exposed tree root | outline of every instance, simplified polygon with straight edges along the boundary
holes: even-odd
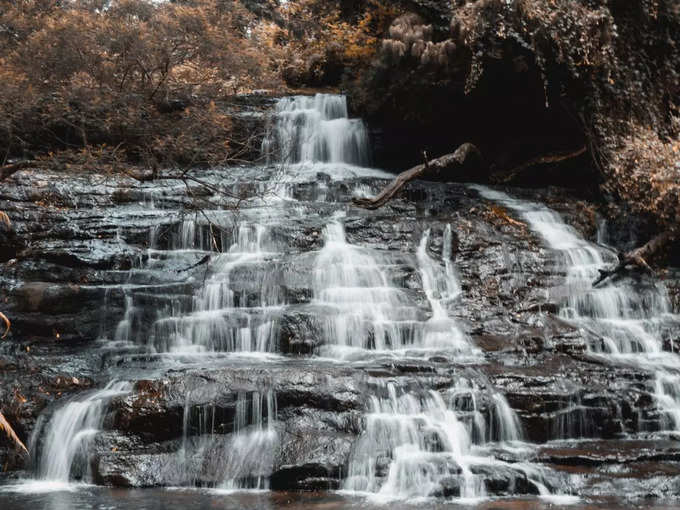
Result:
[[[2,339],[6,338],[11,328],[11,323],[7,316],[0,312],[0,321],[4,322],[5,329],[1,337]]]
[[[473,158],[481,161],[481,154],[475,145],[468,143],[464,143],[457,148],[456,151],[416,166],[399,174],[396,178],[375,197],[371,198],[356,198],[353,200],[356,205],[369,209],[376,209],[382,206],[386,203],[408,182],[419,177],[424,176],[438,178],[450,173],[454,170],[466,168],[471,162]]]
[[[619,253],[619,262],[613,269],[609,270],[599,269],[600,275],[592,284],[596,286],[605,280],[621,272],[628,267],[635,267],[653,274],[654,272],[646,260],[655,253],[665,246],[675,238],[674,232],[666,231],[653,238],[644,245],[626,253]]]

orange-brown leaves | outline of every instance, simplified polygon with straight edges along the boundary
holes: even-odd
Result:
[[[210,103],[232,94],[276,83],[275,70],[262,42],[252,36],[258,20],[237,1],[202,0],[154,3],[147,0],[114,0],[104,9],[100,0],[74,0],[70,2],[0,1],[0,27],[8,28],[0,33],[0,152],[19,156],[68,150],[70,161],[76,155],[96,156],[105,145],[105,165],[112,147],[116,148],[115,157],[146,165],[207,164],[229,158],[229,140],[232,136],[230,120],[209,107]]]

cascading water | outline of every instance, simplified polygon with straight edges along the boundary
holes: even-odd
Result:
[[[385,268],[391,263],[370,250],[347,243],[343,226],[338,222],[332,222],[324,229],[325,245],[317,257],[314,270],[314,295],[320,305],[329,307],[332,311],[325,320],[324,334],[332,343],[342,346],[376,350],[395,349],[413,345],[416,341],[416,327],[419,317],[419,310],[413,306],[404,290],[392,284]]]
[[[540,235],[547,245],[561,257],[566,274],[565,290],[561,293],[567,296],[560,305],[560,316],[576,324],[589,333],[588,338],[594,338],[588,345],[589,352],[610,362],[633,365],[655,373],[656,383],[652,389],[665,416],[661,426],[676,431],[680,425],[680,376],[676,373],[680,366],[680,356],[663,350],[662,329],[670,322],[677,322],[678,318],[671,315],[671,309],[666,290],[661,283],[640,285],[634,285],[630,281],[610,282],[594,288],[593,283],[599,275],[598,270],[613,264],[617,261],[614,253],[585,240],[556,213],[543,205],[516,199],[504,193],[481,186],[473,186],[484,198],[498,203],[518,213],[531,229]]]
[[[507,479],[511,480],[506,490],[550,496],[546,483],[560,483],[555,476],[528,463],[508,463],[495,459],[489,447],[493,444],[497,449],[510,448],[521,439],[521,427],[516,416],[500,393],[493,392],[490,397],[486,414],[481,412],[477,401],[482,399],[481,390],[465,378],[461,378],[456,386],[443,395],[433,390],[398,388],[391,382],[380,382],[371,398],[364,431],[355,444],[343,489],[350,492],[371,493],[373,497],[381,500],[422,498],[435,496],[451,498],[478,499],[491,495],[499,495],[498,487],[488,483],[484,475],[494,470],[503,471]]]
[[[262,272],[262,265],[276,255],[269,247],[266,228],[262,225],[242,222],[233,231],[230,245],[227,236],[221,235],[220,246],[230,246],[221,253],[212,253],[210,265],[211,275],[193,297],[193,312],[183,314],[181,309],[159,319],[154,323],[149,342],[157,352],[274,352],[277,347],[276,331],[274,326],[275,318],[284,303],[275,280],[276,272]],[[197,226],[192,222],[183,222],[180,249],[199,248],[206,242],[203,234],[196,236]],[[240,288],[233,288],[236,273],[241,284]],[[243,281],[253,280],[257,283],[244,288]]]
[[[428,255],[427,250],[430,237],[430,229],[426,230],[422,238],[417,251],[417,259],[423,287],[432,311],[432,316],[425,325],[423,336],[423,346],[431,347],[449,348],[458,353],[471,354],[474,350],[454,319],[450,318],[446,307],[460,292],[460,287],[453,271],[451,256],[451,227],[447,224],[443,237],[443,249],[442,258],[445,264],[444,269]]]
[[[442,494],[448,496],[476,497],[484,495],[483,488],[471,473],[467,458],[470,454],[470,438],[467,431],[454,412],[447,408],[440,394],[434,391],[417,394],[404,392],[400,395],[393,384],[387,383],[387,396],[383,398],[371,396],[365,431],[355,446],[344,488],[348,490],[369,492],[395,499],[408,499],[431,496],[443,490],[443,481],[452,482],[455,486],[450,493]]]
[[[243,489],[268,489],[279,435],[276,430],[276,396],[272,390],[263,392],[238,392],[233,415],[217,408],[214,404],[196,407],[192,403],[191,395],[187,396],[185,407],[182,446],[173,460],[165,469],[169,472],[168,477],[175,480],[178,485],[195,485],[198,480],[209,480],[217,488],[229,491]],[[233,421],[232,430],[224,430],[223,426],[227,420]]]
[[[43,441],[42,452],[39,461],[38,478],[50,482],[67,482],[74,477],[89,481],[88,445],[92,438],[101,430],[105,416],[108,402],[114,397],[124,395],[130,392],[131,384],[124,381],[112,381],[106,387],[70,401],[56,411],[44,427],[47,433]]]
[[[421,277],[423,288],[432,312],[432,317],[426,321],[423,310],[419,308],[406,290],[395,285],[389,273],[390,269],[396,265],[394,261],[374,250],[353,245],[347,242],[343,226],[338,220],[326,226],[324,231],[325,243],[316,260],[315,267],[314,293],[317,304],[330,310],[324,322],[324,334],[332,344],[342,347],[376,350],[425,349],[439,349],[450,353],[471,356],[476,351],[458,326],[455,320],[449,317],[446,307],[456,296],[460,290],[451,265],[450,254],[444,253],[444,268],[426,254],[430,233],[426,232],[418,248],[416,260]],[[450,225],[444,232],[444,242],[450,242]]]
[[[359,166],[368,166],[370,161],[368,136],[362,119],[349,119],[346,96],[318,94],[314,96],[295,96],[284,98],[278,101],[275,111],[275,126],[269,136],[263,141],[263,151],[267,156],[268,161],[274,161],[287,164],[296,163],[315,163],[319,162],[342,163]]]
[[[277,256],[275,243],[271,241],[267,225],[258,218],[240,221],[234,228],[218,220],[221,215],[209,223],[202,217],[184,218],[176,229],[165,223],[150,229],[150,243],[141,284],[127,284],[125,292],[125,315],[117,326],[113,339],[119,343],[142,342],[153,352],[183,354],[214,352],[276,352],[278,348],[278,316],[285,303],[274,260]],[[348,118],[346,98],[342,96],[319,94],[313,97],[297,96],[279,100],[274,115],[275,123],[263,142],[263,150],[269,161],[287,165],[294,163],[311,165],[312,171],[316,164],[365,165],[369,162],[368,137],[362,120]],[[196,464],[213,463],[212,471],[220,471],[216,484],[226,488],[265,488],[268,473],[265,465],[272,462],[264,458],[262,452],[272,453],[277,442],[272,409],[276,399],[270,394],[266,394],[266,425],[262,420],[262,411],[256,411],[263,396],[253,396],[252,421],[244,420],[245,399],[237,405],[239,410],[233,435],[218,437],[218,451],[212,434],[199,434],[199,446],[193,448],[192,461],[184,458],[167,468],[175,472],[171,478],[181,484],[192,483],[192,471],[197,479]],[[107,396],[111,394],[112,383],[83,402],[72,402],[59,409],[46,427],[47,438],[40,464],[41,476],[68,481],[75,457],[86,455],[87,445],[85,439],[93,436],[100,427],[106,411]],[[198,286],[190,303],[178,290],[187,285],[179,275],[176,282],[156,286],[147,284],[149,277],[168,267],[168,259],[176,259],[177,273],[181,272],[195,256],[210,257],[203,276],[205,281]],[[144,302],[158,303],[149,326],[141,329],[149,320]],[[58,439],[68,430],[68,448],[61,449]],[[367,175],[386,175],[368,169]],[[156,196],[152,196],[151,209],[155,208]],[[190,441],[185,439],[185,456]],[[294,181],[299,170],[292,171]]]
[[[144,262],[129,272],[124,288],[125,313],[114,336],[118,343],[136,343],[153,374],[180,374],[188,365],[225,370],[243,362],[254,377],[269,376],[265,361],[285,365],[292,361],[282,356],[263,356],[259,353],[281,354],[283,319],[289,314],[314,310],[313,320],[320,324],[321,348],[303,362],[325,376],[356,353],[357,366],[380,372],[416,359],[416,371],[427,364],[428,376],[416,375],[405,385],[395,376],[368,384],[368,403],[361,434],[355,444],[348,465],[342,465],[343,489],[392,500],[423,497],[470,498],[548,493],[562,484],[557,475],[528,462],[533,448],[523,442],[522,426],[506,399],[487,380],[455,374],[447,385],[436,381],[437,367],[481,362],[482,356],[453,315],[461,290],[452,258],[452,227],[445,221],[425,231],[418,243],[411,230],[405,243],[412,251],[384,250],[354,242],[347,218],[350,205],[337,200],[332,180],[389,177],[384,173],[359,166],[369,164],[368,136],[361,120],[348,118],[344,96],[319,95],[280,99],[262,148],[272,162],[282,164],[285,199],[245,204],[238,214],[218,209],[205,216],[163,218],[162,210],[150,231]],[[229,490],[267,488],[285,436],[277,419],[277,396],[273,390],[255,391],[247,377],[222,384],[229,387],[218,399],[194,386],[179,386],[183,393],[173,412],[184,404],[183,433],[166,442],[156,479],[178,487],[202,485]],[[87,454],[87,442],[103,425],[111,387],[92,394],[91,410],[82,410],[67,403],[48,424],[40,471],[56,471],[62,481],[84,475],[75,468]],[[323,245],[314,244],[303,253],[296,252],[289,231],[315,238],[323,230]],[[50,468],[61,432],[69,428],[70,445],[59,468]],[[292,415],[290,398],[304,400],[291,376],[284,415]],[[300,267],[282,268],[288,249],[300,255]],[[369,192],[365,181],[351,183],[360,194]],[[431,248],[441,239],[441,253]],[[294,222],[298,229],[285,229]]]

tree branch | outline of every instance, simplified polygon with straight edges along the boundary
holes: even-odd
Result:
[[[471,157],[475,157],[480,161],[481,155],[477,147],[470,143],[464,143],[454,152],[445,155],[430,161],[425,160],[425,162],[401,173],[386,187],[375,198],[354,198],[353,202],[357,205],[369,209],[376,209],[382,206],[386,203],[407,183],[412,180],[422,176],[433,177],[439,177],[445,173],[449,173],[453,170],[462,168],[469,163]]]
[[[676,237],[671,231],[666,231],[653,238],[644,245],[626,253],[618,253],[619,261],[617,265],[610,270],[599,269],[600,275],[593,283],[593,286],[597,286],[605,280],[623,271],[628,267],[635,267],[654,274],[654,272],[646,260]]]
[[[519,174],[536,165],[556,163],[581,156],[588,151],[585,145],[576,150],[566,153],[552,154],[545,156],[540,156],[532,159],[510,170],[493,175],[493,182],[497,184],[507,183],[513,179]]]

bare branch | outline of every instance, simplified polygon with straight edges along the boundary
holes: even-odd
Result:
[[[451,171],[463,168],[469,164],[472,156],[481,161],[481,155],[478,149],[472,143],[464,143],[454,152],[429,161],[426,158],[425,163],[416,166],[399,174],[383,191],[373,198],[355,198],[354,203],[359,206],[369,209],[376,209],[383,206],[386,203],[406,184],[412,180],[423,176],[432,177],[440,177],[444,173],[450,174]],[[424,155],[427,158],[426,152]]]

